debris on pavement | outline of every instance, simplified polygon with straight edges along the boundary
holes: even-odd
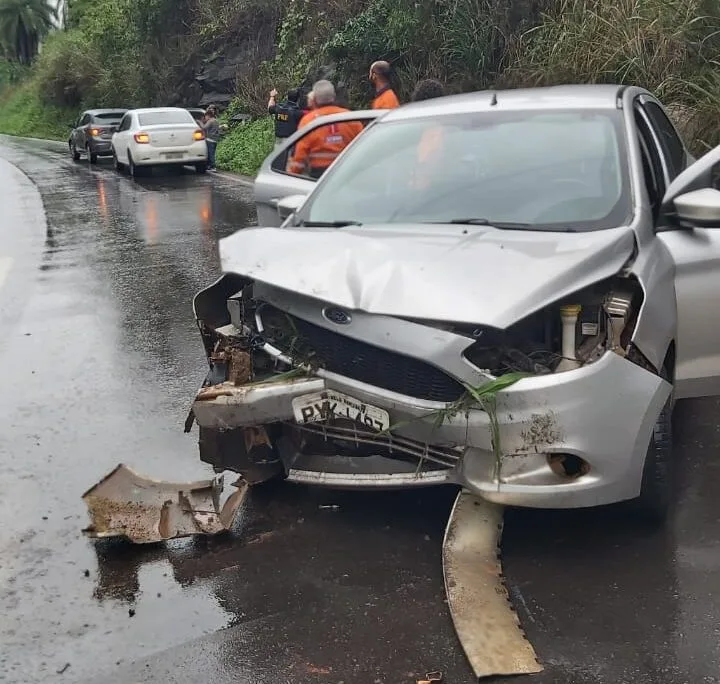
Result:
[[[247,491],[247,485],[240,479],[232,485],[237,488],[220,510],[220,498],[224,483],[223,476],[214,479],[187,483],[170,483],[142,477],[122,463],[83,495],[92,523],[82,531],[91,538],[124,537],[135,543],[146,544],[199,534],[214,535],[230,528]]]
[[[532,647],[521,628],[518,617],[512,606],[504,583],[499,554],[499,547],[503,523],[503,507],[483,500],[464,490],[458,494],[450,516],[443,545],[443,566],[448,604],[458,637],[476,676],[480,678],[496,675],[534,674],[543,670]]]
[[[417,680],[416,684],[429,684],[438,683],[442,684],[443,680],[443,673],[439,671],[435,671],[426,674],[424,678]]]

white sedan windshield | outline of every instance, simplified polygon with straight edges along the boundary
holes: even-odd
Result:
[[[591,230],[615,227],[627,220],[631,211],[627,164],[620,113],[612,111],[553,111],[549,112],[484,112],[380,123],[366,132],[329,174],[302,211],[304,223],[351,223],[371,224],[470,221],[506,224],[510,227],[542,227],[546,229]]]

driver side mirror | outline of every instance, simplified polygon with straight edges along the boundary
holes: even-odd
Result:
[[[704,188],[679,195],[674,199],[677,221],[681,227],[690,229],[695,227],[714,228],[720,228],[720,191],[713,188]]]
[[[280,218],[284,221],[300,209],[305,201],[306,197],[305,195],[291,195],[281,199],[276,202],[277,211]]]

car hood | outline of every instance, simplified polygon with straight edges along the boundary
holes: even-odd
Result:
[[[331,229],[305,228],[246,228],[220,241],[220,253],[223,271],[242,275],[258,281],[350,309],[399,317],[472,324],[504,328],[533,312],[580,289],[617,273],[633,253],[635,243],[634,232],[628,227],[585,233],[566,233],[518,230],[511,231],[471,226],[390,226]]]

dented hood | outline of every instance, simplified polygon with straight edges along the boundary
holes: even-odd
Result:
[[[223,270],[346,308],[378,314],[439,321],[460,322],[504,328],[531,313],[586,286],[616,274],[634,252],[634,232],[628,227],[585,233],[568,233],[499,229],[470,226],[393,226],[332,229],[304,228],[250,228],[238,232],[220,241],[220,253]]]

